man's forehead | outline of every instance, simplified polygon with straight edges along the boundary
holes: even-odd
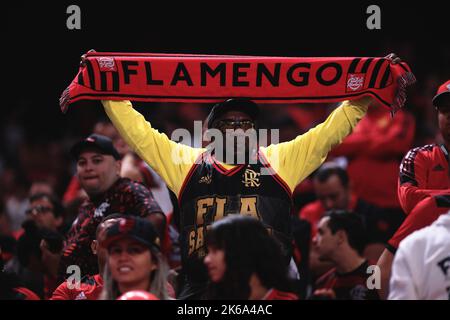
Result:
[[[446,113],[450,112],[450,102],[447,104],[443,104],[438,107],[438,112],[442,113]]]
[[[32,200],[34,201],[30,201],[30,205],[31,204],[46,203],[51,205],[51,201],[45,196],[39,198]]]
[[[93,147],[89,147],[84,149],[80,152],[78,159],[79,158],[91,158],[96,156],[109,157],[113,158],[113,156],[105,154],[100,150],[97,148]]]
[[[218,117],[218,120],[223,119],[236,118],[252,120],[251,116],[244,112],[236,110],[229,110],[231,111],[227,111]]]

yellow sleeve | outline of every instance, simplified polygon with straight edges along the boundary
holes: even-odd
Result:
[[[298,184],[320,166],[325,160],[329,152],[333,147],[342,142],[345,137],[350,134],[358,122],[366,113],[369,100],[367,99],[357,105],[345,101],[329,115],[325,122],[321,123],[304,134],[297,137],[293,140],[286,142],[272,145],[260,149],[265,155],[273,168],[278,174],[289,186],[292,192]]]
[[[151,167],[158,173],[172,191],[178,196],[183,183],[192,166],[197,158],[204,150],[200,148],[194,148],[172,141],[164,134],[153,128],[149,122],[138,112],[134,110],[130,101],[118,101],[104,100],[102,102],[106,113],[123,138],[132,149]]]

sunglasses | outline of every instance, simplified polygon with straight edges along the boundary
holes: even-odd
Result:
[[[223,119],[225,120],[221,120],[217,121],[216,125],[217,129],[221,130],[222,131],[229,129],[241,129],[246,130],[255,128],[255,124],[253,121],[249,120],[229,120]]]
[[[39,206],[36,206],[26,210],[25,212],[27,215],[34,214],[40,214],[48,212],[52,212],[53,210],[53,208],[45,206],[37,205]]]

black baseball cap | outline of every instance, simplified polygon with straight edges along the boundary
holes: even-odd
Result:
[[[438,109],[443,104],[445,99],[448,99],[445,101],[450,101],[450,80],[449,80],[444,83],[438,88],[437,92],[432,101],[434,106]]]
[[[72,146],[70,152],[75,159],[78,159],[81,152],[87,148],[94,148],[99,150],[102,154],[111,155],[117,160],[121,159],[121,156],[113,145],[113,143],[111,139],[105,136],[96,134],[91,134],[90,136]]]
[[[215,104],[211,110],[207,118],[207,123],[208,129],[212,127],[212,125],[217,118],[226,112],[231,111],[239,111],[245,113],[251,117],[253,121],[257,121],[259,113],[259,109],[258,105],[254,102],[248,99],[244,98],[231,98],[219,103]]]
[[[125,238],[131,238],[146,246],[150,249],[154,248],[160,251],[160,242],[158,234],[155,228],[151,222],[143,218],[123,215],[123,216],[119,218],[107,229],[106,234],[100,245],[106,248],[108,248],[114,241]]]

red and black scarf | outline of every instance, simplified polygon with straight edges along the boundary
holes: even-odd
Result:
[[[393,112],[402,107],[406,99],[405,88],[416,81],[407,63],[392,64],[385,58],[368,57],[306,58],[284,57],[242,56],[179,54],[104,53],[98,52],[88,52],[75,78],[63,93],[60,99],[60,105],[63,112],[67,111],[69,105],[80,100],[118,100],[184,102],[215,102],[234,97],[245,97],[260,103],[299,103],[336,102],[364,95],[371,95]]]

